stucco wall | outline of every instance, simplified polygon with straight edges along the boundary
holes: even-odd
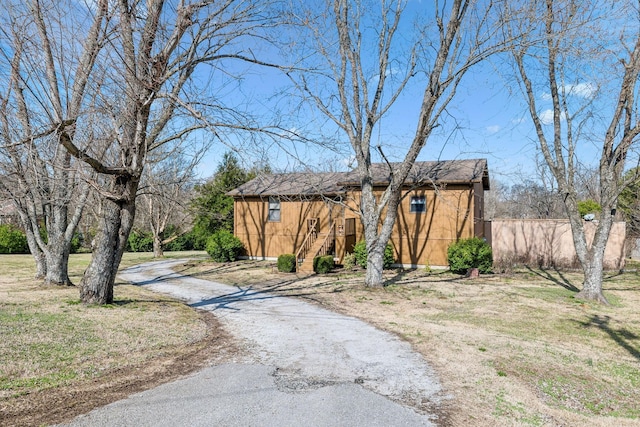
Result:
[[[537,266],[577,267],[578,264],[569,221],[559,219],[547,220],[495,219],[490,222],[490,242],[492,246],[494,258],[494,264],[505,263],[524,263]],[[614,222],[605,251],[604,266],[608,269],[618,269],[624,266],[625,222]],[[584,223],[588,245],[592,241],[598,221]]]

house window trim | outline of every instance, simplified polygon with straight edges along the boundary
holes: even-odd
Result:
[[[418,195],[420,196],[411,196],[410,201],[410,213],[415,214],[419,214],[426,213],[426,196],[422,195]],[[421,206],[421,210],[416,210],[417,206]]]
[[[268,214],[267,218],[268,222],[281,222],[281,203],[280,199],[274,196],[270,196],[268,200]],[[277,219],[273,219],[272,212],[277,212]]]

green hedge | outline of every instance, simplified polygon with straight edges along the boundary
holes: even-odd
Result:
[[[366,243],[363,239],[354,246],[353,253],[355,257],[356,263],[363,268],[366,268],[367,264],[367,256]],[[390,269],[392,265],[395,261],[394,258],[394,253],[392,245],[388,243],[385,248],[383,259],[383,269]]]
[[[126,248],[127,252],[153,252],[153,238],[152,234],[148,232],[138,231],[133,230],[130,234],[127,241],[127,246]]]
[[[206,250],[213,260],[217,262],[226,262],[235,261],[241,255],[244,250],[244,247],[242,243],[238,238],[228,231],[224,230],[219,230],[210,236],[207,241]]]
[[[294,272],[296,269],[296,258],[294,254],[283,254],[278,257],[277,261],[277,265],[278,271],[288,273]]]
[[[481,273],[486,273],[491,272],[493,259],[490,245],[482,239],[475,237],[474,238],[464,239],[458,241],[449,246],[447,253],[449,266],[454,273],[462,274],[466,273],[469,268],[478,268]]]
[[[325,256],[318,256],[313,259],[313,269],[315,273],[323,274],[333,270],[334,266],[335,266],[333,256],[331,255],[327,255]]]
[[[25,254],[29,253],[28,243],[25,234],[20,230],[9,224],[0,225],[0,254]]]

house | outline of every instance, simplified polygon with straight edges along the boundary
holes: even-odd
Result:
[[[0,225],[5,224],[10,224],[16,226],[20,226],[19,216],[15,205],[13,201],[9,200],[0,200]]]
[[[303,271],[311,269],[312,260],[316,255],[331,254],[340,263],[346,254],[352,252],[354,244],[364,238],[363,229],[358,212],[361,192],[359,180],[355,172],[328,172],[324,173],[289,173],[260,176],[227,193],[234,198],[234,233],[244,244],[249,257],[255,259],[274,259],[285,253],[296,254],[299,260],[306,260],[299,268]],[[484,236],[484,193],[490,186],[486,159],[444,161],[416,162],[404,184],[403,196],[390,242],[394,248],[396,262],[404,266],[447,266],[447,247],[458,239]],[[372,164],[372,174],[375,193],[379,196],[390,182],[390,172],[397,164]]]

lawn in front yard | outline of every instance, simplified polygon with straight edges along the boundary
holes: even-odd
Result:
[[[28,255],[0,255],[0,425],[38,425],[61,421],[134,392],[164,382],[209,363],[212,351],[229,350],[227,338],[212,315],[196,311],[183,303],[129,284],[116,282],[114,305],[101,306],[80,304],[78,287],[44,286],[35,278],[34,260]],[[70,274],[72,281],[78,283],[91,255],[71,255]],[[124,254],[123,267],[151,260],[152,254]]]
[[[579,273],[525,268],[511,274],[481,276],[473,280],[442,271],[410,270],[390,270],[385,273],[388,285],[383,288],[364,288],[364,272],[339,270],[323,275],[281,274],[270,261],[241,261],[223,264],[215,263],[198,254],[195,259],[175,268],[180,273],[229,284],[245,291],[295,297],[341,313],[357,317],[404,338],[431,363],[450,398],[443,402],[446,426],[640,426],[640,275],[636,272],[607,274],[604,293],[612,303],[609,307],[574,299],[582,279]],[[33,279],[33,261],[27,256],[4,256],[0,256],[0,425],[35,425],[65,419],[64,413],[81,412],[201,366],[211,360],[240,351],[215,322],[183,304],[140,288],[118,282],[113,306],[85,306],[79,303],[77,287],[44,287]],[[71,260],[72,280],[78,283],[90,256],[74,255]],[[152,260],[151,254],[125,254],[124,266]],[[105,387],[117,390],[106,397],[100,394]],[[195,256],[178,252],[169,257]],[[143,381],[132,386],[142,374]],[[221,335],[211,337],[212,330]]]
[[[191,263],[178,270],[183,273],[236,286],[244,290],[267,291],[282,295],[291,295],[361,319],[403,337],[433,365],[451,398],[448,402],[450,423],[455,426],[532,425],[609,426],[640,425],[640,275],[636,272],[607,274],[604,293],[612,304],[607,306],[576,300],[574,296],[583,279],[579,273],[525,268],[508,275],[483,275],[479,278],[470,279],[446,272],[429,272],[425,270],[393,270],[386,273],[389,286],[375,289],[363,287],[364,271],[337,271],[329,274],[308,276],[278,273],[271,262],[243,261],[232,264],[217,264],[205,261]]]

